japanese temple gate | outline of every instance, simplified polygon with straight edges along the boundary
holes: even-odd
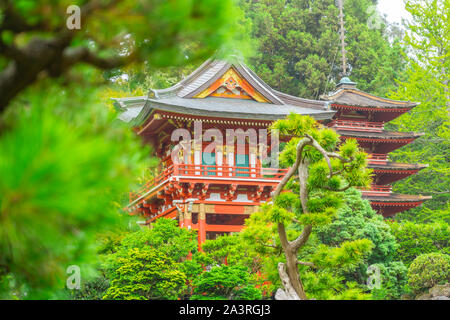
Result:
[[[266,168],[261,161],[261,155],[270,138],[263,141],[259,133],[264,132],[276,120],[285,118],[291,112],[311,116],[323,124],[333,128],[340,134],[342,139],[356,139],[360,145],[369,155],[369,167],[374,169],[374,181],[370,190],[362,190],[363,197],[369,200],[373,208],[386,217],[419,205],[429,197],[393,193],[390,184],[419,171],[427,165],[395,163],[389,160],[388,153],[413,141],[422,134],[385,131],[384,125],[417,105],[410,102],[396,101],[378,97],[361,91],[347,78],[343,78],[333,93],[318,100],[303,99],[274,90],[263,81],[246,65],[237,60],[232,62],[210,59],[184,79],[170,88],[161,90],[151,89],[148,96],[114,99],[116,107],[123,111],[119,117],[122,121],[128,122],[142,139],[153,146],[162,164],[161,173],[132,194],[127,209],[131,214],[142,214],[148,225],[160,217],[176,219],[181,227],[198,230],[198,239],[200,244],[221,234],[240,231],[246,218],[258,209],[261,203],[268,201],[271,193],[286,173],[288,169]],[[213,129],[226,137],[228,129],[258,132],[258,141],[252,144],[247,136],[243,146],[239,139],[232,144],[217,143],[215,148],[211,149],[210,142],[195,140],[195,124],[201,122],[202,132]],[[193,138],[190,142],[191,151],[179,151],[179,161],[174,163],[172,153],[176,143],[171,138],[174,130],[185,128]]]

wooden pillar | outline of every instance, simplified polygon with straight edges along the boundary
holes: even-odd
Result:
[[[195,175],[200,175],[201,173],[200,166],[202,163],[202,146],[201,141],[199,141],[193,140],[194,159],[195,171]]]
[[[257,163],[256,164],[257,154],[257,147],[255,146],[250,146],[249,149],[249,166],[252,168],[251,171],[252,172],[251,177],[256,177],[256,168],[255,170]]]
[[[184,228],[184,215],[182,210],[178,210],[179,212],[178,211],[179,222],[179,226],[180,228]],[[185,209],[187,205],[186,203],[183,210],[185,211]]]
[[[198,224],[198,236],[199,250],[201,250],[201,244],[205,242],[206,238],[206,215],[204,202],[199,204]]]
[[[260,177],[262,176],[264,171],[263,166],[263,164],[267,163],[268,157],[268,153],[267,138],[265,138],[265,143],[259,143],[258,146],[258,151],[257,149],[258,154],[257,157],[259,161],[259,167],[257,171],[257,176]]]
[[[185,203],[184,208],[184,227],[190,230],[191,229],[192,221],[192,214],[190,210],[189,209],[189,203]]]
[[[218,171],[217,175],[220,176],[222,176],[223,157],[223,146],[221,145],[216,145],[216,163]]]
[[[234,146],[231,146],[227,145],[226,148],[227,158],[227,162],[228,166],[232,167],[236,164],[234,164],[234,160],[235,156],[234,155]],[[233,176],[233,170],[234,169],[230,168],[230,172],[229,176]]]

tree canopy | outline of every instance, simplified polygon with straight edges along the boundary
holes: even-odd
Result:
[[[449,110],[450,106],[449,81],[450,63],[448,14],[450,10],[450,2],[446,0],[439,0],[425,1],[416,0],[407,2],[406,8],[412,15],[412,21],[408,26],[408,31],[404,40],[408,50],[404,58],[408,61],[407,80],[399,82],[399,88],[390,94],[391,98],[421,102],[417,107],[393,121],[388,128],[403,131],[413,131],[426,133],[418,141],[395,151],[391,155],[393,161],[412,163],[420,161],[430,165],[418,173],[396,183],[393,191],[414,194],[432,195],[433,199],[424,203],[422,207],[411,210],[407,213],[398,217],[421,222],[445,220],[448,224],[450,218],[449,183],[449,171],[450,151]]]
[[[4,110],[10,101],[25,89],[44,76],[55,78],[65,75],[78,64],[86,64],[102,70],[108,70],[125,66],[133,62],[142,61],[154,66],[181,66],[191,61],[198,61],[207,57],[229,40],[230,31],[234,30],[231,17],[235,8],[230,0],[210,0],[140,1],[130,0],[122,1],[112,0],[100,1],[96,0],[60,1],[42,0],[38,1],[20,0],[1,0],[0,8],[0,112]],[[78,19],[80,25],[74,28],[70,27],[73,19]]]
[[[313,1],[301,0],[288,1],[280,0],[265,0],[259,1],[241,0],[240,5],[243,9],[246,17],[251,21],[250,33],[256,45],[256,51],[249,61],[255,72],[274,88],[290,94],[307,98],[316,99],[332,90],[342,77],[341,51],[339,36],[339,11],[334,0]],[[359,89],[381,95],[396,87],[395,80],[399,78],[404,67],[399,43],[395,36],[392,45],[387,39],[392,38],[386,22],[380,17],[375,17],[383,21],[375,28],[371,28],[369,23],[376,11],[369,8],[377,2],[368,0],[345,0],[344,5],[348,66],[352,81],[358,82]]]

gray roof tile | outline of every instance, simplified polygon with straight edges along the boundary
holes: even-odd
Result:
[[[272,89],[249,68],[237,60],[232,62],[228,61],[209,59],[184,79],[172,87],[165,89],[150,89],[148,97],[124,98],[113,99],[118,107],[127,110],[118,117],[122,120],[137,125],[145,121],[154,109],[186,114],[243,119],[277,120],[284,117],[292,112],[305,115],[310,115],[319,120],[331,119],[335,112],[329,109],[329,102],[303,99],[285,94]],[[271,102],[266,103],[245,99],[219,98],[214,97],[198,98],[191,98],[208,87],[225,73],[230,67],[234,67],[237,72],[244,78],[261,94]]]

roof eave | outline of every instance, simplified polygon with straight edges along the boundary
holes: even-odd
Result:
[[[138,116],[132,120],[134,126],[139,126],[146,122],[152,111],[157,110],[184,114],[194,116],[205,116],[219,118],[251,120],[258,120],[275,121],[280,119],[284,119],[287,115],[269,115],[244,113],[226,112],[219,111],[199,110],[182,106],[174,105],[161,102],[152,99],[148,99]],[[302,114],[310,116],[319,121],[332,119],[336,111],[330,110],[318,113]]]

